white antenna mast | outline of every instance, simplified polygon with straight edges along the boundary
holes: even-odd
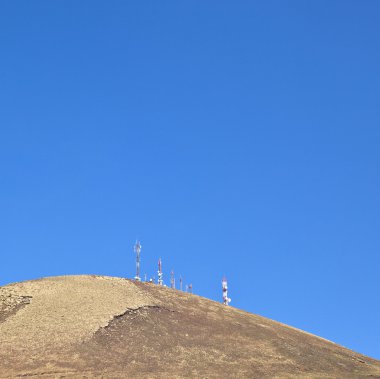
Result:
[[[158,263],[158,285],[163,285],[163,278],[162,267],[162,263],[161,258],[159,258]]]
[[[223,277],[222,282],[223,300],[223,304],[227,306],[228,306],[231,301],[230,297],[229,299],[228,296],[228,290],[227,281],[226,277]]]

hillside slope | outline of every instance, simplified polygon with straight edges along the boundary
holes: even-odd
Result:
[[[380,362],[353,352],[326,340],[262,317],[235,309],[198,296],[147,283],[140,283],[127,279],[97,276],[63,276],[18,283],[0,287],[0,378],[21,376],[62,378],[91,377],[120,378],[256,378],[380,378]]]

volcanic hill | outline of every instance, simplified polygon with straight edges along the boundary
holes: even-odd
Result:
[[[201,297],[149,283],[142,283],[125,279],[100,276],[61,276],[11,284],[0,288],[0,378],[26,377],[49,378],[285,378],[380,378],[380,362],[354,352],[321,338],[271,320],[211,301]]]

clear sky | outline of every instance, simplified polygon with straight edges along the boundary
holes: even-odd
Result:
[[[380,232],[380,43],[380,1],[374,1],[126,1],[5,1],[0,4],[0,284],[47,276],[82,273],[132,277],[134,273],[133,245],[138,237],[142,242],[141,274],[155,275],[158,256],[162,257],[166,283],[172,268],[193,286],[196,294],[221,301],[221,276],[227,275],[233,306],[286,323],[334,341],[352,349],[380,359]]]

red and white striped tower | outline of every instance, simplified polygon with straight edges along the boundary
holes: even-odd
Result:
[[[228,306],[232,299],[228,298],[228,290],[227,281],[226,277],[223,277],[222,281],[223,299],[223,304]]]
[[[158,263],[158,285],[163,285],[163,278],[162,267],[162,263],[161,258],[159,258]]]
[[[175,281],[174,272],[172,269],[171,273],[171,277],[170,280],[171,288],[174,289],[175,289]]]
[[[141,281],[140,274],[140,254],[142,246],[141,245],[139,241],[136,241],[136,243],[134,247],[134,250],[136,254],[136,273],[135,280],[140,281]]]

